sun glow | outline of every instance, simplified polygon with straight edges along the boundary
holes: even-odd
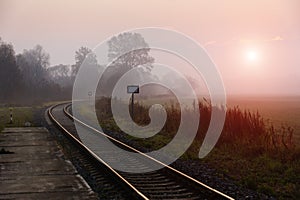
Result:
[[[246,58],[248,62],[254,62],[258,61],[259,57],[258,52],[254,50],[248,50],[246,53]]]
[[[247,69],[247,73],[250,72],[255,72],[256,75],[256,72],[262,73],[263,68],[264,69],[263,65],[262,61],[263,62],[262,58],[263,56],[261,49],[254,47],[247,47],[249,48],[245,48],[242,50],[242,54],[240,58],[243,66],[244,66],[245,69]],[[248,71],[249,70],[251,71]]]
[[[247,56],[246,54],[248,60],[250,61],[254,61],[257,60],[258,56],[256,51],[251,51],[247,52]]]

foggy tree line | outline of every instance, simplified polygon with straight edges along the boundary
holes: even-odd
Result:
[[[15,53],[13,45],[0,39],[0,104],[28,104],[45,102],[55,100],[67,100],[71,99],[73,85],[77,73],[83,62],[95,70],[100,70],[104,69],[98,64],[96,56],[91,49],[84,47],[79,48],[75,53],[75,63],[71,65],[60,64],[54,66],[50,66],[50,55],[45,51],[41,45],[37,45],[31,49],[25,50],[21,53],[17,54]],[[107,44],[109,48],[107,57],[110,64],[105,70],[102,77],[99,82],[103,87],[96,91],[106,96],[110,96],[113,88],[121,76],[133,68],[137,68],[139,77],[144,79],[155,80],[157,77],[152,76],[150,72],[152,68],[152,64],[155,59],[148,54],[150,50],[147,43],[141,35],[136,33],[123,33],[112,38]]]
[[[41,45],[37,45],[31,49],[25,50],[20,54],[16,54],[12,44],[2,41],[0,37],[0,104],[28,104],[37,103],[54,100],[63,100],[71,98],[72,86],[77,72],[86,55],[92,51],[86,47],[82,47],[77,51],[75,53],[75,64],[71,65],[66,65],[62,64],[50,67],[50,55],[45,51]]]

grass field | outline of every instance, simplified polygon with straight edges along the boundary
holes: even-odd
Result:
[[[242,109],[248,109],[252,111],[258,111],[264,118],[269,120],[274,126],[278,128],[283,125],[287,126],[291,126],[294,130],[294,136],[296,144],[300,146],[300,97],[228,97],[228,107],[238,106]]]
[[[201,161],[218,170],[223,174],[230,177],[241,185],[266,194],[274,196],[279,199],[300,199],[300,185],[299,181],[300,177],[300,152],[299,139],[300,133],[299,129],[300,121],[300,98],[268,98],[241,97],[237,98],[228,98],[227,113],[224,129],[218,144],[210,154]],[[132,137],[129,138],[136,141],[142,146],[151,149],[159,149],[170,141],[172,134],[176,133],[176,126],[180,113],[175,110],[169,109],[171,120],[166,122],[166,126],[162,130],[160,134],[146,140],[142,140]],[[205,130],[205,126],[201,126],[201,119],[205,124],[209,123],[209,108],[205,107],[200,108],[201,115],[200,124],[197,136],[194,143],[189,149],[181,158],[184,159],[198,159],[198,153],[201,145],[202,135]],[[109,108],[109,99],[98,101],[96,108],[98,112],[98,119],[103,128],[109,130],[116,132],[120,131],[112,118]],[[142,125],[149,123],[147,110],[142,107],[138,107],[134,110],[139,110],[144,112],[137,112],[135,119],[139,119],[136,122]],[[290,137],[290,126],[293,130],[294,137]],[[272,129],[272,123],[275,129]]]
[[[44,108],[50,107],[52,105],[59,104],[57,103],[70,102],[68,101],[52,101],[50,102],[46,102],[39,105],[35,105],[30,107],[28,106],[16,106],[12,107],[0,105],[0,132],[5,127],[20,127],[25,126],[25,122],[30,122],[31,126],[35,126],[39,125],[34,123],[40,123],[35,121],[34,120],[34,115],[40,110]],[[12,109],[13,115],[13,122],[12,124],[8,123],[10,122],[10,109]]]
[[[32,123],[34,108],[30,107],[0,107],[0,131],[5,127],[15,127],[24,126],[25,122],[29,122]],[[10,108],[12,109],[13,115],[13,122],[14,123],[10,124]],[[33,123],[32,125],[34,125]]]

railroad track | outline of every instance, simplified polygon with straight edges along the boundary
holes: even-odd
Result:
[[[207,185],[151,157],[107,135],[72,116],[72,114],[67,109],[70,103],[64,103],[55,105],[48,109],[48,115],[51,120],[63,133],[73,145],[77,148],[85,162],[91,162],[92,177],[93,175],[97,181],[97,183],[103,187],[101,191],[105,193],[103,198],[108,199],[234,199]],[[73,120],[75,120],[81,124],[85,128],[90,129],[104,137],[107,137],[126,150],[133,151],[141,155],[145,158],[142,160],[133,156],[126,158],[127,159],[135,160],[136,165],[147,165],[147,163],[154,162],[164,167],[156,171],[144,173],[130,173],[118,171],[114,169],[101,158],[94,153],[86,146],[81,142],[74,128]],[[108,158],[112,154],[115,152],[107,152]]]

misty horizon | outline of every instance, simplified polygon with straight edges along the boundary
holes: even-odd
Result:
[[[5,0],[0,2],[0,23],[1,29],[0,36],[3,41],[13,44],[16,54],[22,53],[24,49],[30,49],[39,43],[50,56],[50,66],[56,66],[60,64],[71,65],[75,63],[74,53],[82,46],[93,49],[101,42],[112,35],[138,27],[160,27],[178,31],[192,38],[203,47],[219,69],[227,94],[232,95],[242,94],[247,95],[279,95],[298,96],[300,92],[300,62],[298,54],[300,50],[300,18],[299,13],[300,5],[298,1],[260,1],[242,2],[234,0],[216,3],[215,1],[205,2],[192,1],[188,4],[183,1],[175,1],[171,3],[163,3],[156,1],[143,3],[133,0],[129,3],[112,1],[63,2],[57,1],[9,1]],[[154,15],[151,10],[157,10]]]

